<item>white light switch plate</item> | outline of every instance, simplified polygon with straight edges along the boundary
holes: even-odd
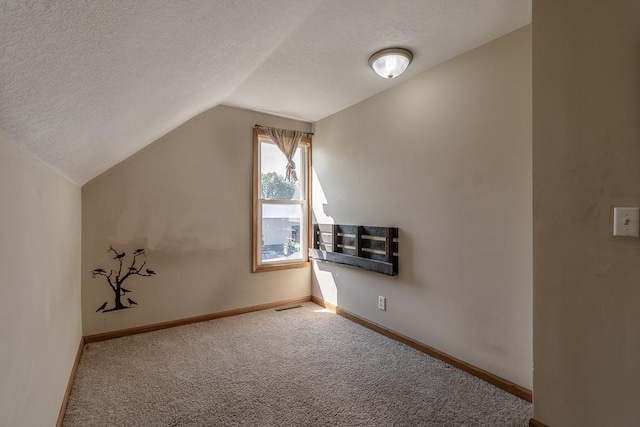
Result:
[[[613,236],[640,237],[640,208],[636,207],[614,207],[614,219]]]

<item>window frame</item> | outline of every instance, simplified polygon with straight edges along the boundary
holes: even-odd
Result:
[[[312,141],[310,137],[304,135],[299,144],[306,147],[306,163],[296,172],[303,172],[305,178],[306,192],[306,203],[293,203],[286,201],[268,201],[269,205],[280,202],[303,205],[302,224],[305,231],[301,231],[301,251],[303,251],[303,258],[298,261],[276,261],[268,264],[262,263],[262,240],[260,231],[262,222],[262,218],[260,213],[263,200],[259,198],[261,186],[260,144],[265,140],[270,141],[271,139],[266,132],[259,128],[253,128],[253,213],[252,236],[252,273],[310,267],[308,252],[312,239],[312,175],[311,163],[312,155]]]

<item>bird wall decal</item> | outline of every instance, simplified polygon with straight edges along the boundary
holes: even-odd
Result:
[[[129,266],[125,266],[126,252],[119,252],[110,245],[107,252],[114,255],[113,260],[117,260],[117,263],[112,261],[112,264],[117,264],[115,268],[106,269],[104,268],[98,268],[91,270],[92,279],[98,276],[104,276],[105,280],[114,294],[114,307],[107,309],[108,302],[106,302],[95,312],[102,312],[104,313],[133,307],[139,304],[130,298],[127,298],[128,305],[123,304],[122,297],[132,291],[122,286],[124,282],[134,276],[138,276],[149,277],[157,273],[153,270],[144,268],[146,264],[146,250],[142,248],[134,250],[131,262]]]

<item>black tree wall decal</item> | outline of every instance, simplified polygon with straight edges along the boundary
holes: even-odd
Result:
[[[114,258],[120,264],[118,269],[110,269],[108,274],[105,269],[97,268],[91,271],[92,278],[99,276],[104,276],[108,284],[114,293],[115,297],[113,308],[107,309],[107,302],[104,302],[96,312],[107,312],[129,308],[138,304],[130,298],[126,298],[129,305],[122,304],[122,297],[126,294],[131,292],[130,290],[122,287],[122,284],[130,277],[134,275],[148,277],[156,274],[155,271],[148,269],[143,270],[146,264],[146,260],[142,264],[138,265],[138,257],[146,257],[145,249],[138,249],[133,252],[133,258],[130,265],[123,274],[123,268],[126,252],[119,253],[110,245],[108,252],[113,252]]]

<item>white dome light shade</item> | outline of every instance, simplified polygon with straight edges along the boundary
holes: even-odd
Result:
[[[384,49],[373,54],[369,59],[369,64],[374,71],[381,77],[389,79],[397,77],[403,73],[411,62],[413,58],[413,54],[408,50],[400,48],[390,48],[388,49]]]

